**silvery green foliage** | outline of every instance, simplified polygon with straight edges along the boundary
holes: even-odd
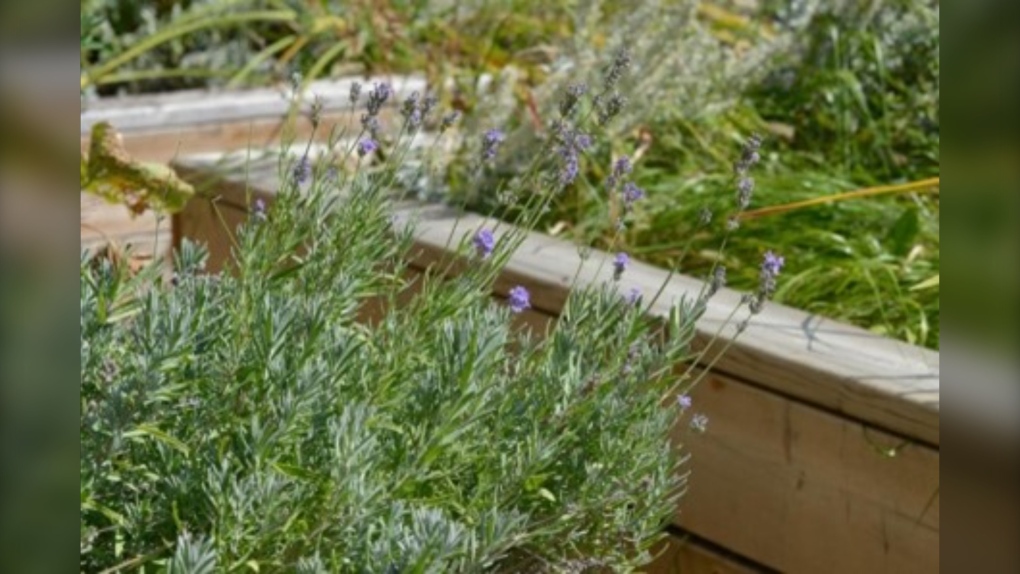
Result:
[[[635,65],[618,89],[630,102],[605,130],[612,137],[628,133],[636,126],[671,114],[690,119],[716,113],[731,106],[747,87],[765,77],[776,57],[791,50],[796,36],[791,33],[764,37],[752,44],[727,41],[714,31],[710,22],[698,17],[699,0],[644,0],[624,4],[603,0],[582,0],[573,10],[572,33],[565,43],[549,47],[555,57],[546,68],[548,75],[542,84],[534,88],[535,101],[540,105],[540,115],[547,123],[555,118],[559,98],[569,85],[582,78],[594,89],[602,83],[602,73],[621,50],[628,50]],[[511,161],[527,153],[535,138],[526,126],[511,133],[507,158]],[[507,77],[493,84],[497,90],[507,82]]]
[[[509,307],[489,298],[495,277],[521,236],[511,231],[486,260],[474,262],[453,279],[430,274],[411,281],[404,268],[411,230],[395,226],[386,204],[393,168],[330,176],[319,167],[300,186],[284,164],[284,188],[275,204],[258,208],[239,232],[230,273],[203,274],[204,249],[187,244],[177,257],[172,281],[130,274],[122,267],[83,258],[81,266],[81,570],[98,571],[124,563],[175,572],[251,570],[317,572],[545,572],[577,570],[579,563],[623,570],[645,561],[684,488],[680,448],[669,440],[679,412],[662,404],[676,378],[671,367],[684,359],[702,303],[677,305],[664,328],[654,327],[610,283],[574,290],[557,325],[543,338],[514,325]]]
[[[216,553],[209,541],[203,538],[193,539],[186,531],[179,535],[174,553],[166,568],[167,574],[212,574],[217,571]]]

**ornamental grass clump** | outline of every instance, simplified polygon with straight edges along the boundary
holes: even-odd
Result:
[[[694,359],[688,345],[709,295],[677,300],[664,320],[650,320],[642,295],[625,285],[630,259],[621,251],[607,280],[574,287],[558,321],[546,331],[521,326],[536,298],[526,285],[513,285],[506,301],[492,299],[494,281],[548,200],[565,184],[560,176],[586,147],[577,144],[568,155],[537,149],[535,162],[515,185],[545,187],[510,226],[493,221],[450,244],[458,257],[413,280],[406,266],[415,222],[394,218],[390,209],[403,142],[432,120],[430,99],[417,97],[406,107],[400,137],[383,160],[369,162],[368,154],[384,144],[374,137],[379,102],[392,94],[386,85],[371,90],[361,129],[344,151],[356,159],[331,170],[306,152],[292,166],[281,161],[282,189],[272,205],[253,200],[250,220],[238,229],[232,259],[224,273],[204,273],[205,249],[186,242],[175,256],[173,280],[162,281],[154,267],[136,276],[109,261],[81,259],[81,570],[94,572],[115,569],[180,572],[556,572],[600,568],[618,572],[646,562],[685,489],[687,454],[670,436],[679,423],[703,432],[708,422],[686,394],[697,380],[677,375],[676,365]],[[499,153],[502,132],[495,127],[481,136],[483,164]],[[598,114],[571,120],[596,137]],[[630,169],[621,163],[613,175],[623,187]]]

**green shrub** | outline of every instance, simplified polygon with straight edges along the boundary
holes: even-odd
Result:
[[[302,156],[293,166],[281,161],[282,190],[274,205],[253,204],[250,221],[239,228],[229,273],[204,274],[205,250],[187,243],[176,255],[173,280],[161,281],[154,267],[136,276],[107,260],[81,259],[81,568],[89,572],[117,566],[160,571],[437,572],[567,570],[583,564],[620,569],[643,563],[685,488],[684,451],[669,436],[691,404],[670,400],[696,383],[673,371],[688,355],[693,326],[715,288],[675,303],[667,321],[651,323],[640,298],[619,292],[627,254],[615,256],[613,281],[573,289],[561,317],[547,333],[534,332],[511,319],[531,306],[526,288],[517,285],[506,303],[491,300],[494,280],[548,201],[560,190],[570,155],[537,148],[535,163],[512,186],[544,186],[545,194],[517,217],[520,228],[488,227],[473,230],[455,246],[471,264],[453,278],[432,272],[415,280],[413,297],[405,266],[413,230],[390,217],[389,205],[411,138],[402,139],[379,167],[373,115],[391,90],[379,84],[371,91],[363,131],[340,154],[356,158],[357,170],[333,169]],[[435,101],[415,95],[404,103],[403,136],[413,136],[434,112]],[[629,179],[629,165],[616,164],[610,187],[631,203],[641,197]],[[478,165],[485,170],[505,137],[494,128],[482,137]],[[762,291],[746,301],[753,308],[771,292],[781,259],[772,258]],[[578,135],[588,119],[573,112],[561,117],[562,129]],[[758,154],[750,147],[739,164],[744,178]],[[367,321],[362,313],[381,304],[388,311]],[[694,415],[689,424],[703,431],[705,415]]]

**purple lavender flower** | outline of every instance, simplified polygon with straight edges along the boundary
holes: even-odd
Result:
[[[568,85],[563,99],[560,103],[559,110],[562,117],[567,117],[572,115],[581,99],[588,90],[588,86],[583,83]]]
[[[370,138],[366,138],[359,141],[357,148],[358,155],[363,157],[377,150],[378,148],[378,143],[374,139]]]
[[[495,158],[498,149],[505,139],[505,133],[498,129],[495,128],[487,130],[483,136],[482,157],[484,161],[490,161]]]
[[[530,295],[527,289],[522,286],[516,286],[509,290],[509,304],[510,308],[513,313],[519,313],[531,307],[530,300]]]
[[[619,114],[627,104],[627,99],[618,93],[614,93],[605,104],[599,107],[597,116],[598,124],[604,126],[613,118]]]
[[[604,86],[607,91],[613,88],[619,82],[627,68],[629,68],[632,62],[629,50],[623,48],[615,55],[614,60],[606,70],[604,81]]]
[[[419,109],[424,119],[427,118],[438,104],[439,102],[438,97],[433,94],[427,94],[420,104]]]
[[[708,287],[707,297],[710,297],[717,293],[720,289],[726,285],[726,268],[722,265],[717,265],[713,271],[713,275]]]
[[[636,305],[639,301],[641,297],[641,291],[637,288],[631,288],[628,292],[626,299],[627,303],[632,306]]]
[[[361,120],[363,128],[374,138],[378,137],[378,135],[381,125],[377,117],[367,114],[363,114]]]
[[[362,85],[359,81],[354,81],[351,85],[349,96],[349,100],[352,106],[356,106],[361,94]]]
[[[678,395],[677,400],[678,405],[681,411],[685,411],[692,406],[692,401],[691,397],[687,394]]]
[[[765,301],[769,299],[775,291],[776,287],[776,280],[785,262],[784,258],[769,250],[764,254],[760,270],[758,292],[749,298],[749,307],[752,314],[756,314],[760,312],[764,305]]]
[[[613,164],[613,174],[617,177],[622,177],[628,174],[632,171],[632,164],[630,158],[626,156],[622,156]]]
[[[312,169],[308,156],[304,155],[300,159],[293,167],[292,175],[294,180],[298,185],[302,185],[311,177]]]
[[[574,128],[565,122],[557,122],[554,128],[558,142],[557,152],[563,160],[559,175],[561,185],[568,185],[575,180],[579,172],[579,154],[592,146],[592,140],[590,135]]]
[[[628,182],[624,185],[622,193],[625,203],[625,207],[629,208],[632,204],[641,199],[645,196],[645,191],[632,182]]]
[[[254,203],[253,207],[252,216],[254,220],[259,222],[267,220],[266,210],[266,206],[265,201],[261,198],[257,198]]]
[[[764,255],[762,265],[762,272],[771,275],[773,278],[778,276],[785,262],[784,257],[780,256],[769,250]]]
[[[623,156],[616,161],[613,165],[610,174],[607,179],[607,185],[610,191],[614,189],[624,177],[630,173],[632,169],[632,165],[630,160],[627,156]]]
[[[751,199],[754,189],[754,179],[747,176],[741,176],[738,180],[737,186],[738,194],[738,208],[742,210],[747,208],[750,204]]]
[[[393,94],[393,88],[387,83],[383,82],[381,83],[376,83],[374,87],[368,94],[368,100],[366,104],[369,115],[373,117],[378,114],[382,106]]]
[[[481,229],[474,235],[473,242],[477,252],[482,259],[487,259],[493,251],[495,246],[495,238],[492,231],[487,229]]]
[[[759,150],[762,143],[761,137],[756,134],[752,134],[745,143],[740,159],[737,162],[734,169],[738,176],[744,175],[756,164],[760,161],[760,155]]]
[[[623,252],[620,252],[615,255],[613,263],[614,271],[614,280],[619,280],[623,273],[629,265],[630,261],[629,255]]]
[[[690,422],[690,428],[696,432],[701,433],[706,432],[707,428],[708,420],[709,422],[708,416],[702,413],[696,413],[692,418]]]
[[[580,172],[579,161],[576,154],[567,154],[564,158],[564,162],[560,169],[559,178],[562,185],[568,185],[574,181]]]
[[[416,91],[406,98],[404,102],[400,113],[404,117],[407,124],[411,129],[415,129],[421,124],[422,116],[419,100],[419,93]]]
[[[734,171],[737,178],[737,200],[738,210],[744,210],[749,206],[754,189],[754,181],[749,174],[751,168],[760,161],[760,155],[758,151],[762,142],[761,138],[757,134],[752,134],[748,139],[743,148],[740,159],[734,164]]]

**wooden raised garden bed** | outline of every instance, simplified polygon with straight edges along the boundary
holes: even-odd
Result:
[[[934,572],[939,570],[939,353],[776,304],[769,304],[717,363],[694,393],[694,401],[711,419],[707,434],[684,437],[693,459],[691,486],[676,514],[668,548],[649,572]],[[186,157],[195,152],[238,150],[249,146],[238,130],[241,124],[279,125],[282,108],[246,119],[241,109],[229,119],[230,130],[217,127],[213,98],[204,98],[205,108],[181,95],[141,101],[145,109],[180,110],[170,131],[157,121],[138,121],[126,137],[127,150],[151,160],[175,160],[179,174],[206,192],[173,218],[173,242],[186,238],[209,243],[212,269],[218,269],[229,254],[228,230],[247,217],[247,192],[272,204],[278,186],[274,166],[225,173],[210,156]],[[532,293],[533,311],[525,320],[540,328],[555,320],[564,304],[573,269],[581,263],[575,245],[535,232],[526,240],[497,281],[494,296],[503,297],[511,285],[525,284]],[[419,274],[448,254],[443,249],[453,225],[463,232],[477,228],[483,220],[472,214],[459,218],[446,208],[410,202],[393,206],[397,217],[418,219],[411,268]],[[695,345],[702,345],[718,331],[741,295],[725,289],[714,298],[699,324]],[[623,285],[639,288],[649,299],[669,274],[664,270],[635,262]],[[700,280],[674,275],[651,313],[663,317],[671,301],[701,288]],[[127,100],[95,112],[90,120],[109,119],[123,131],[116,118],[144,118]],[[597,276],[600,260],[611,255],[595,252],[582,268],[580,282],[602,281],[612,275],[610,264]],[[333,85],[334,102],[346,103],[346,83]],[[330,112],[337,122],[351,115],[341,106]],[[722,329],[722,338],[734,337],[733,326]],[[179,149],[166,143],[181,137]],[[87,129],[83,115],[82,134],[84,147]]]

